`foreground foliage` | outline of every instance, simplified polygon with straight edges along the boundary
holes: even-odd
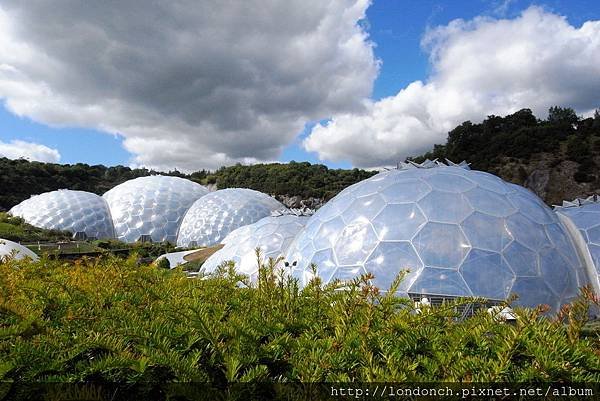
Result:
[[[222,388],[233,382],[294,381],[312,382],[335,381],[475,381],[559,381],[600,382],[600,355],[597,335],[580,336],[591,298],[589,294],[553,319],[542,318],[543,309],[517,309],[518,320],[514,325],[501,322],[484,311],[463,321],[455,319],[455,307],[466,301],[415,311],[410,301],[387,295],[368,285],[368,275],[355,280],[343,290],[335,290],[341,283],[322,288],[317,279],[300,291],[293,280],[279,280],[272,261],[262,268],[259,283],[249,288],[241,286],[232,266],[223,268],[216,276],[205,279],[188,279],[183,272],[136,265],[135,256],[127,260],[108,257],[68,263],[44,259],[39,262],[13,261],[0,265],[0,381],[35,381],[162,383],[177,381],[205,382],[216,388]]]

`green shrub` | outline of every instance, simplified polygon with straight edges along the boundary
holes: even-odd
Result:
[[[169,260],[165,258],[159,259],[161,260],[156,261],[156,267],[163,269],[169,269],[171,268]]]
[[[180,270],[169,271],[151,266],[136,266],[134,255],[126,260],[109,256],[70,263],[45,259],[38,262],[12,261],[0,265],[0,381],[32,382],[123,382],[133,384],[200,381],[214,388],[223,388],[234,382],[305,382],[370,381],[417,382],[452,381],[495,382],[553,381],[598,382],[600,378],[600,363],[598,335],[580,336],[590,302],[597,301],[585,291],[580,300],[554,318],[543,318],[544,308],[528,309],[514,308],[518,318],[515,324],[500,323],[484,310],[465,320],[457,319],[457,308],[474,300],[464,299],[416,312],[411,301],[391,295],[401,280],[400,276],[387,293],[369,285],[370,276],[365,275],[342,287],[340,281],[324,286],[315,278],[305,289],[299,289],[296,280],[282,277],[272,260],[261,267],[257,284],[251,284],[230,265],[224,266],[213,275],[202,279],[190,279]]]

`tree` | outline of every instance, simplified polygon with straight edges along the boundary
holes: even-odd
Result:
[[[550,107],[547,121],[554,124],[568,124],[570,125],[576,123],[579,119],[575,112],[572,108],[565,108],[557,106],[552,106],[554,107]]]
[[[598,108],[597,108],[594,113],[593,122],[593,128],[600,128],[600,109]]]

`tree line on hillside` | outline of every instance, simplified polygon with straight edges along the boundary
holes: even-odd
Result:
[[[122,166],[108,167],[101,165],[89,165],[80,163],[71,165],[38,162],[21,159],[13,160],[5,158],[0,158],[0,209],[8,209],[33,195],[60,189],[82,190],[95,193],[100,195],[115,186],[130,179],[158,173],[147,169],[133,169]],[[176,171],[172,171],[164,174],[184,177],[185,175]]]
[[[419,162],[428,159],[447,159],[457,162],[465,160],[471,163],[471,167],[485,171],[493,171],[502,161],[502,157],[525,159],[542,152],[551,153],[557,157],[554,163],[559,163],[561,158],[579,163],[579,167],[574,177],[577,182],[590,182],[596,178],[597,162],[593,159],[600,154],[600,111],[596,110],[594,116],[589,118],[580,118],[571,108],[551,107],[546,121],[536,118],[530,109],[523,109],[504,117],[491,115],[478,124],[467,120],[449,132],[445,145],[434,145],[433,150],[421,156],[410,159]]]
[[[13,160],[0,157],[0,210],[6,210],[35,194],[61,189],[67,189],[89,191],[100,195],[117,185],[131,179],[154,174],[161,174],[186,178],[202,184],[216,184],[218,188],[245,187],[276,195],[286,195],[329,199],[347,186],[367,178],[376,173],[357,169],[348,170],[338,169],[330,169],[323,165],[291,162],[287,164],[260,164],[249,166],[238,165],[221,168],[213,172],[203,170],[188,174],[177,171],[161,172],[145,169],[133,169],[123,166],[107,167],[102,165],[72,164],[57,164],[38,162],[31,162],[23,159]]]
[[[578,166],[573,178],[579,182],[597,182],[600,188],[600,175],[596,173],[600,159],[600,110],[591,118],[580,118],[571,108],[552,107],[546,120],[537,119],[530,109],[523,109],[504,117],[492,115],[480,123],[465,122],[450,131],[445,145],[435,145],[432,151],[409,160],[422,161],[427,158],[448,159],[457,162],[466,160],[476,169],[496,173],[504,158],[515,158],[527,161],[532,155],[545,152],[553,155],[556,165],[565,159],[577,162]],[[323,165],[292,161],[288,163],[259,164],[247,166],[241,164],[221,168],[213,172],[205,170],[187,174],[177,171],[171,171],[163,174],[187,178],[202,184],[216,184],[218,188],[245,187],[276,195],[323,198],[327,201],[344,188],[372,176],[377,172],[358,169],[330,169]],[[134,178],[159,173],[146,169],[133,169],[122,166],[107,167],[102,165],[73,164],[56,164],[0,158],[0,210],[8,209],[35,194],[60,189],[83,190],[100,194],[123,182]]]
[[[276,195],[295,195],[305,198],[312,197],[329,199],[346,187],[370,177],[378,172],[374,171],[367,171],[355,168],[350,170],[338,169],[330,169],[323,165],[317,164],[313,165],[307,162],[298,162],[292,161],[288,163],[259,164],[247,166],[239,165],[222,168],[207,178],[216,182],[218,188],[245,187]]]

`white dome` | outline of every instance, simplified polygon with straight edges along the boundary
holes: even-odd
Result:
[[[15,206],[8,212],[12,215],[22,217],[27,223],[40,228],[61,230],[73,233],[84,232],[88,237],[101,238],[114,238],[114,231],[108,206],[102,197],[90,192],[71,190],[59,190],[35,195]]]
[[[315,213],[291,245],[286,256],[288,262],[298,261],[294,274],[305,284],[310,278],[310,263],[316,263],[317,272],[326,283],[336,278],[347,279],[369,272],[375,275],[374,284],[385,291],[400,271],[407,269],[411,271],[401,285],[400,292],[414,296],[429,295],[448,297],[477,296],[495,300],[504,300],[512,293],[519,294],[518,304],[529,306],[547,304],[554,310],[578,295],[578,287],[587,283],[587,277],[570,239],[554,213],[533,193],[519,186],[507,183],[494,175],[453,166],[442,166],[433,168],[413,168],[385,172],[348,187]]]
[[[597,295],[600,295],[600,203],[583,201],[584,203],[567,207],[557,207],[556,212],[567,227],[585,262],[590,282]]]
[[[182,219],[189,207],[199,198],[208,193],[206,188],[192,181],[177,177],[156,175],[133,179],[123,183],[106,192],[103,196],[109,206],[112,217],[116,235],[119,240],[130,243],[136,242],[143,235],[149,235],[153,242],[169,241],[175,243],[178,229]]]
[[[203,271],[208,273],[213,272],[218,266],[227,261],[234,261],[237,272],[248,275],[252,281],[256,281],[258,276],[258,264],[255,250],[258,246],[261,250],[261,257],[265,262],[270,258],[276,259],[284,255],[288,247],[296,235],[304,226],[308,220],[308,216],[282,215],[265,217],[255,223],[238,228],[225,237],[223,241],[224,247],[209,257],[202,266]]]
[[[232,231],[239,227],[254,223],[261,219],[270,215],[272,211],[285,208],[282,204],[273,198],[263,193],[249,189],[239,188],[234,188],[215,191],[197,200],[187,212],[180,227],[176,245],[185,247],[190,246],[210,246],[218,244]]]
[[[3,239],[0,239],[0,261],[1,261],[14,256],[15,259],[23,259],[26,257],[28,257],[35,261],[39,260],[39,258],[34,252],[23,246],[15,242]]]

